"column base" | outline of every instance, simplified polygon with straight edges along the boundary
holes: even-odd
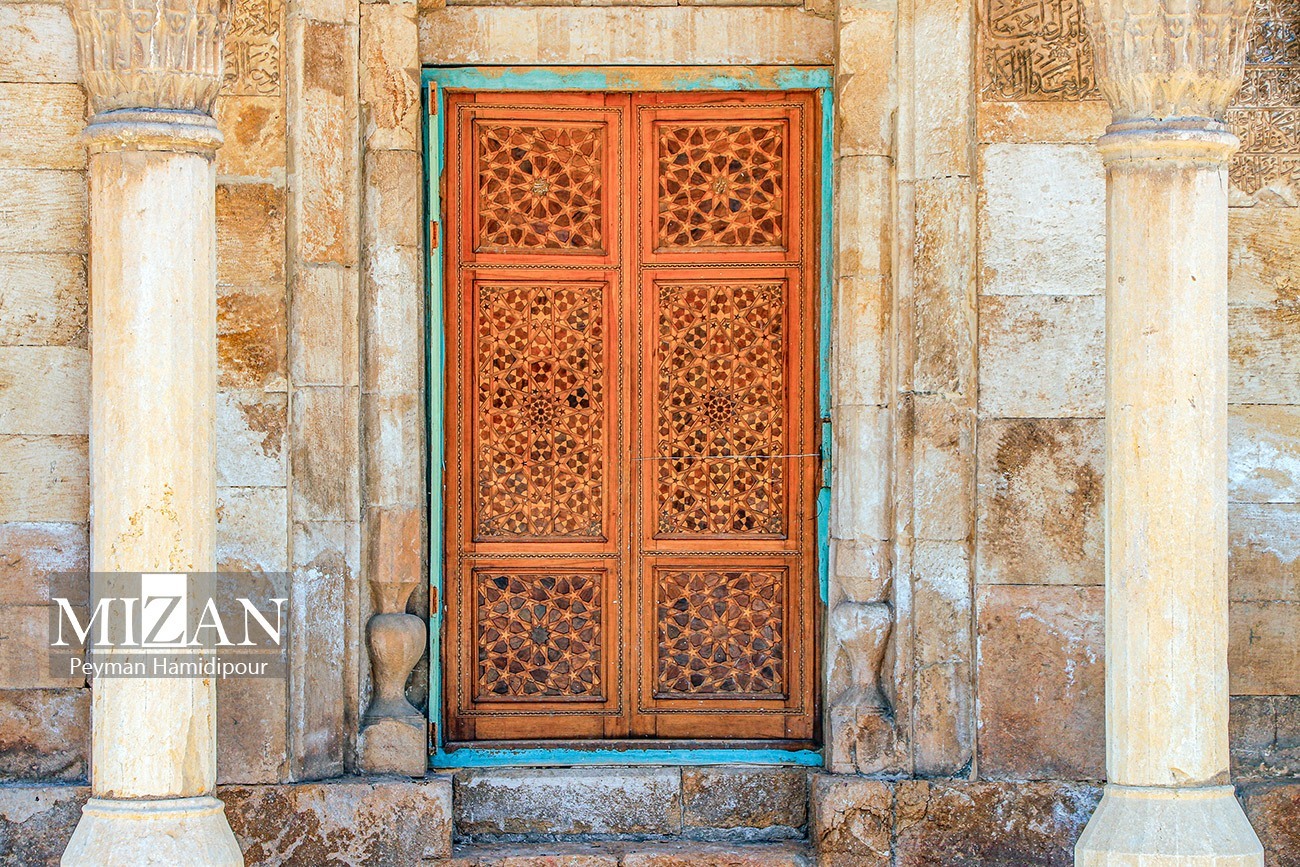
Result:
[[[1252,867],[1264,867],[1263,849],[1230,786],[1186,788],[1166,787],[1138,787],[1107,784],[1100,803],[1075,847],[1075,867]]]
[[[118,800],[91,798],[84,807],[82,816],[61,859],[61,867],[175,867],[180,864],[201,867],[243,867],[242,853],[224,814],[224,805],[216,797],[204,797],[157,800]]]

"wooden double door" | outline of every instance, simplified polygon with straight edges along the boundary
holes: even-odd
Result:
[[[814,94],[450,93],[445,102],[445,305],[447,322],[444,681],[447,740],[665,739],[810,740],[816,731],[816,498],[819,485],[816,230],[818,119]]]

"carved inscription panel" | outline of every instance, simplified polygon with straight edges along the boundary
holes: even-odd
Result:
[[[1300,0],[1255,0],[1249,32],[1244,83],[1227,116],[1243,145],[1230,164],[1230,182],[1234,205],[1261,203],[1300,205]],[[1095,78],[1092,49],[1084,24],[1080,0],[980,0],[980,98],[988,102],[1074,101],[1101,99]]]
[[[1228,167],[1234,205],[1258,201],[1292,205],[1300,204],[1295,194],[1300,184],[1300,0],[1256,0],[1249,36],[1243,86],[1228,114],[1229,122],[1243,143]]]
[[[1080,0],[981,0],[981,91],[984,99],[995,101],[1036,101],[1093,99],[1101,97],[1095,82],[1092,48],[1083,20]]]
[[[233,11],[223,50],[224,81],[222,88],[223,94],[247,96],[278,96],[281,90],[282,38],[284,11],[284,0],[241,0],[233,5]]]

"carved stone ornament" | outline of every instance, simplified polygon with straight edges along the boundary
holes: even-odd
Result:
[[[405,612],[410,597],[423,575],[421,519],[419,508],[376,509],[370,517],[372,539],[367,570],[375,612],[365,628],[373,679],[373,691],[358,742],[358,764],[363,771],[374,773],[395,773],[422,776],[427,762],[426,719],[406,698],[405,685],[428,644],[424,618]]]
[[[1115,122],[1149,119],[1200,118],[1223,122],[1229,102],[1242,83],[1245,41],[1252,0],[1085,0],[1084,10],[1095,49],[1097,80],[1112,107]]]
[[[94,113],[126,109],[161,109],[211,114],[222,80],[222,41],[228,24],[229,0],[71,0],[72,15],[79,41],[84,80]]]

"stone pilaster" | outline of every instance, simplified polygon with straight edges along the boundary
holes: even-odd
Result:
[[[92,365],[91,430],[92,572],[211,572],[214,568],[215,505],[216,271],[214,154],[222,139],[210,114],[220,85],[221,41],[228,17],[222,0],[73,0],[72,9],[92,115],[85,134],[89,150]],[[63,865],[242,864],[242,855],[215,793],[215,685],[211,679],[99,679],[93,690],[92,795],[64,855]]]
[[[1102,801],[1076,847],[1076,865],[1263,865],[1262,849],[1228,783],[1227,400],[1227,162],[1238,142],[1223,122],[1228,103],[1241,83],[1249,0],[1091,0],[1085,6],[1096,50],[1099,82],[1112,107],[1114,120],[1098,144],[1107,167],[1106,739],[1108,784]]]
[[[428,645],[425,613],[428,609],[424,519],[426,493],[421,411],[424,404],[424,332],[415,323],[425,322],[421,239],[423,230],[414,179],[421,176],[420,69],[416,5],[404,2],[371,2],[363,4],[360,16],[363,222],[361,237],[363,478],[362,541],[373,612],[365,627],[373,687],[358,739],[357,764],[360,771],[423,776],[428,765],[430,720],[406,698],[406,685]],[[440,519],[429,519],[436,530]]]
[[[831,554],[825,638],[824,690],[827,769],[837,773],[898,773],[906,770],[907,688],[885,661],[897,638],[892,577],[894,536],[890,526],[890,357],[887,326],[894,277],[887,245],[893,234],[892,179],[895,145],[892,129],[898,105],[896,39],[899,18],[897,4],[841,0],[834,4],[837,29],[835,151],[837,233],[832,332],[832,459]]]

